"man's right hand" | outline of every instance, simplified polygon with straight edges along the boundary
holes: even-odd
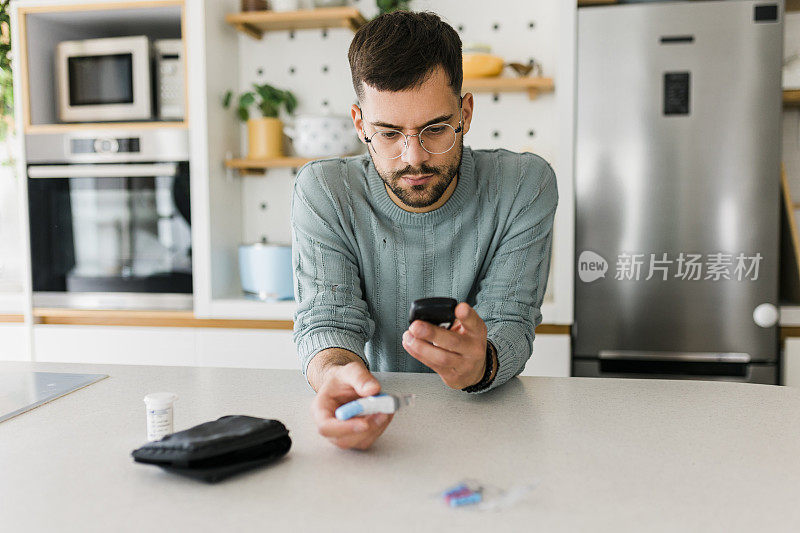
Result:
[[[331,364],[321,372],[321,384],[317,390],[317,395],[311,405],[311,412],[320,434],[325,437],[338,447],[347,449],[352,448],[364,450],[370,447],[391,422],[393,415],[379,414],[357,417],[342,421],[335,418],[335,411],[339,406],[362,397],[378,394],[381,389],[380,384],[359,359],[343,364]],[[324,355],[322,351],[312,361],[312,365],[318,357]]]

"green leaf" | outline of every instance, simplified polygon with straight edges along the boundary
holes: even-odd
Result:
[[[239,100],[239,104],[238,102],[239,107],[247,107],[251,105],[255,102],[255,95],[251,92],[247,92],[240,95]]]
[[[264,100],[260,106],[261,112],[264,117],[269,117],[278,118],[278,105],[273,102],[268,100]]]
[[[287,90],[280,90],[268,84],[252,84],[253,90],[241,94],[238,99],[238,104],[237,113],[240,119],[246,121],[249,117],[248,107],[255,104],[264,117],[278,117],[281,106],[285,107],[286,111],[290,114],[294,112],[298,105],[297,100],[293,93]],[[229,90],[224,96],[223,105],[227,108],[230,104],[232,94]]]
[[[223,102],[222,103],[224,108],[229,108],[232,99],[233,93],[230,89],[224,94],[223,98]]]
[[[284,98],[285,106],[287,113],[292,114],[297,107],[298,103],[296,97],[289,91],[284,91]]]
[[[274,106],[280,103],[280,91],[270,85],[266,84],[260,85],[254,85],[254,87],[258,93],[262,100],[271,102]]]

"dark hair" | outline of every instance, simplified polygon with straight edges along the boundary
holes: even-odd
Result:
[[[348,56],[354,88],[359,99],[363,98],[362,81],[379,90],[400,91],[418,87],[423,84],[436,67],[441,66],[448,77],[450,87],[456,95],[460,95],[463,80],[461,39],[453,28],[432,12],[394,11],[377,17],[360,28],[356,33],[349,48]]]

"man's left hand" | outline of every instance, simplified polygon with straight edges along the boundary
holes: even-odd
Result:
[[[486,369],[487,326],[474,309],[463,301],[455,309],[456,320],[450,330],[419,320],[414,321],[403,335],[403,346],[410,355],[435,371],[448,386],[454,389],[461,389],[478,383],[482,378]]]

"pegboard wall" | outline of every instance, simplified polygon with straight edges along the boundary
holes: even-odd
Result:
[[[239,92],[249,88],[254,83],[267,83],[293,91],[299,100],[298,115],[327,113],[349,116],[350,106],[357,101],[351,83],[347,52],[353,33],[345,29],[268,32],[259,42],[245,35],[239,36]],[[479,0],[418,0],[411,3],[412,9],[434,11],[459,31],[463,44],[482,43],[490,45],[493,53],[501,56],[508,62],[528,63],[532,59],[542,65],[543,76],[556,78],[558,65],[558,19],[563,0],[505,0],[491,5]],[[550,162],[559,173],[559,127],[556,101],[559,96],[558,83],[555,93],[544,93],[532,101],[526,93],[476,93],[474,118],[464,143],[474,148],[504,148],[537,153]],[[249,242],[265,240],[275,243],[290,243],[289,213],[293,176],[292,169],[270,169],[263,177],[243,177],[243,241]],[[351,0],[348,4],[356,6],[368,19],[378,14],[374,0]],[[241,147],[246,147],[246,129],[242,127]]]

